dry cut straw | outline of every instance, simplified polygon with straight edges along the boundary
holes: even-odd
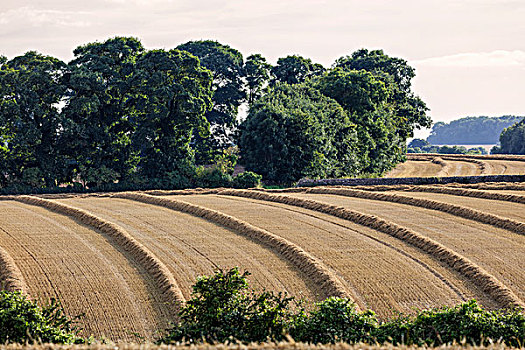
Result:
[[[397,238],[414,246],[434,257],[470,280],[501,305],[505,307],[516,307],[525,308],[525,304],[506,286],[479,266],[454,251],[435,241],[416,232],[372,215],[365,214],[342,207],[329,204],[323,202],[280,195],[275,195],[258,191],[244,190],[226,190],[219,193],[223,195],[236,196],[281,203],[291,205],[324,213],[354,222],[361,225],[369,227]],[[321,188],[314,188],[315,193],[323,193]]]
[[[54,212],[71,217],[81,223],[97,230],[109,236],[116,244],[127,252],[134,259],[153,277],[167,304],[171,307],[175,315],[178,311],[180,304],[185,301],[182,293],[174,277],[165,265],[156,256],[121,227],[113,223],[104,220],[88,212],[56,201],[30,196],[18,196],[15,200],[28,204],[43,207]]]
[[[330,194],[374,200],[393,202],[445,212],[463,218],[487,224],[523,235],[525,235],[525,224],[509,218],[504,218],[496,215],[457,205],[427,199],[410,197],[397,194],[383,193],[364,191],[351,189],[337,188],[313,188],[306,191],[309,193],[326,194]]]
[[[346,297],[356,302],[347,289],[337,276],[332,272],[319,260],[297,245],[281,237],[243,221],[215,210],[178,200],[170,199],[132,192],[114,194],[115,197],[128,199],[150,204],[157,205],[203,218],[214,223],[233,230],[238,233],[265,245],[276,252],[303,272],[325,293],[325,297],[332,296]],[[356,305],[362,307],[362,305]]]

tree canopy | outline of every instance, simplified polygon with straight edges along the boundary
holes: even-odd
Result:
[[[503,130],[500,136],[500,141],[501,145],[499,148],[493,149],[492,153],[511,154],[525,154],[525,118],[519,122]]]
[[[239,143],[242,159],[247,168],[261,174],[268,180],[282,182],[290,182],[306,176],[316,178],[330,176],[356,175],[356,153],[354,149],[356,142],[354,127],[346,113],[336,101],[324,96],[316,89],[305,84],[293,85],[278,83],[269,93],[260,99],[251,107],[247,119],[242,123]]]
[[[282,56],[273,67],[261,54],[251,54],[245,61],[239,50],[213,40],[190,41],[170,50],[146,50],[136,37],[114,37],[102,42],[89,43],[75,48],[73,59],[68,63],[32,51],[9,60],[0,55],[0,187],[18,186],[45,187],[79,183],[90,188],[121,184],[155,187],[219,186],[224,184],[258,183],[257,174],[250,174],[236,182],[230,176],[237,158],[247,169],[261,173],[267,180],[290,183],[304,177],[334,177],[381,174],[405,158],[406,142],[416,128],[430,126],[425,103],[411,91],[411,80],[416,73],[403,59],[388,56],[381,50],[361,50],[337,60],[330,70],[299,55]],[[239,108],[245,102],[248,112],[247,119],[240,125]]]

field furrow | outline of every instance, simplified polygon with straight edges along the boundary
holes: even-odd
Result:
[[[344,280],[359,303],[376,311],[382,316],[392,315],[397,311],[409,312],[415,307],[420,308],[455,303],[466,298],[477,297],[491,305],[491,300],[469,283],[425,254],[385,234],[324,214],[309,210],[281,204],[235,197],[211,195],[178,195],[171,198],[185,201],[222,212],[248,222],[299,245],[332,269]]]
[[[255,288],[287,292],[292,295],[313,300],[319,300],[319,289],[305,275],[280,257],[276,253],[241,235],[197,217],[157,206],[125,199],[88,197],[64,199],[60,201],[89,211],[104,219],[115,223],[122,227],[137,240],[154,253],[167,267],[176,279],[186,299],[190,297],[191,288],[198,276],[212,273],[219,268],[227,269],[234,266],[238,266],[251,272],[250,281]]]
[[[521,222],[525,222],[525,204],[489,199],[477,198],[466,196],[458,196],[449,194],[425,192],[401,192],[393,191],[389,193],[412,197],[438,201],[466,207],[483,212],[500,216],[505,218],[509,218]]]
[[[40,299],[58,298],[69,315],[86,314],[81,323],[85,329],[84,334],[116,340],[138,340],[137,335],[152,340],[155,331],[167,325],[169,317],[164,310],[163,300],[152,278],[132,259],[114,245],[101,233],[79,224],[71,218],[55,213],[43,208],[12,201],[0,201],[0,241],[4,249],[11,255],[23,275],[29,296]]]
[[[462,218],[443,212],[396,203],[326,194],[289,193],[288,196],[319,201],[359,211],[366,214],[374,215],[417,232],[440,243],[464,256],[490,273],[512,290],[521,300],[525,300],[525,286],[523,282],[525,278],[525,236],[514,233],[485,224]]]
[[[393,177],[397,178],[406,177],[414,177],[457,176],[472,176],[484,174],[484,175],[488,173],[482,169],[479,164],[468,161],[450,160],[445,160],[440,161],[422,160],[407,160],[406,162],[398,164],[395,169],[389,172],[385,177]]]

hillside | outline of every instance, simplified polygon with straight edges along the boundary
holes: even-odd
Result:
[[[512,116],[488,117],[485,116],[460,118],[449,123],[439,122],[434,124],[430,136],[426,139],[430,144],[437,145],[471,145],[494,144],[499,143],[499,138],[502,131],[506,128],[522,120],[524,116]]]

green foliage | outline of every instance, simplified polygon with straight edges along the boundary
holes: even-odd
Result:
[[[437,145],[448,144],[494,144],[498,143],[501,134],[504,129],[523,120],[523,116],[515,116],[507,115],[505,116],[491,118],[485,116],[460,118],[449,123],[439,122],[434,125],[430,135],[427,139],[429,143]]]
[[[322,95],[319,91],[305,84],[277,84],[271,91],[251,106],[248,117],[241,125],[239,143],[242,161],[247,169],[259,173],[267,180],[282,182],[292,182],[304,177],[318,178],[332,176],[354,175],[357,171],[357,159],[355,149],[356,141],[354,127],[344,110],[333,100]]]
[[[196,158],[197,164],[207,164],[214,161],[216,156],[220,154],[223,149],[230,147],[233,143],[231,129],[237,126],[237,116],[239,107],[246,97],[243,81],[244,71],[243,57],[240,52],[228,46],[212,40],[203,40],[199,41],[193,41],[177,46],[177,49],[186,51],[199,58],[201,65],[212,72],[213,108],[204,115],[211,125],[212,135],[208,138],[198,134],[194,135],[193,147],[196,152]]]
[[[80,46],[74,50],[75,57],[68,65],[69,73],[65,76],[64,83],[68,90],[65,100],[65,106],[62,113],[66,119],[62,141],[66,153],[81,180],[91,186],[102,183],[102,179],[92,178],[99,172],[105,175],[104,181],[112,182],[125,180],[133,173],[138,161],[138,155],[132,147],[130,136],[135,128],[130,122],[137,115],[133,103],[135,99],[133,76],[136,58],[145,50],[137,38],[115,37],[100,43],[96,42]]]
[[[331,297],[321,302],[316,303],[314,308],[291,329],[291,336],[296,340],[315,343],[333,343],[340,342],[355,343],[359,342],[372,343],[375,341],[374,334],[378,327],[378,322],[376,316],[372,311],[368,311],[361,313],[357,312],[355,305],[347,299],[342,298]]]
[[[244,76],[246,80],[246,87],[247,101],[249,105],[252,105],[256,100],[262,96],[270,77],[270,73],[271,65],[266,62],[266,59],[259,54],[255,54],[247,57],[244,67]]]
[[[219,270],[212,276],[204,276],[199,278],[193,288],[192,296],[180,310],[180,322],[168,331],[167,335],[158,342],[163,343],[183,342],[190,343],[203,342],[214,343],[234,340],[247,342],[252,341],[281,340],[287,332],[286,328],[293,320],[294,315],[289,305],[292,299],[280,294],[275,294],[268,292],[256,293],[247,291],[247,272],[241,274],[237,268],[233,268],[228,271]]]
[[[62,82],[66,67],[65,63],[55,58],[39,54],[32,51],[3,63],[0,70],[0,147],[0,186],[14,185],[49,186],[57,185],[66,175],[66,160],[63,155],[60,139],[61,135],[56,131],[63,128],[64,119],[57,106],[65,92],[65,87]]]
[[[465,343],[475,345],[487,345],[494,341],[502,341],[508,345],[516,346],[523,345],[525,340],[525,316],[518,310],[485,311],[473,300],[467,302],[451,308],[447,307],[439,309],[423,310],[413,317],[402,316],[381,325],[377,332],[377,341],[382,342],[391,342],[395,344],[437,345],[454,343]]]
[[[357,312],[354,304],[347,299],[331,297],[314,305],[310,310],[302,303],[295,303],[293,299],[281,294],[249,292],[246,278],[249,273],[240,274],[237,267],[227,271],[218,270],[213,276],[199,278],[193,288],[192,298],[181,308],[180,322],[168,330],[159,343],[185,343],[238,341],[243,342],[281,341],[288,333],[295,341],[314,343],[334,343],[338,342],[379,344],[386,343],[412,345],[435,345],[461,343],[476,345],[487,345],[493,342],[500,341],[510,346],[519,346],[525,344],[525,315],[519,310],[485,311],[473,300],[457,306],[420,311],[414,316],[400,316],[390,321],[380,322],[372,311]]]
[[[525,154],[525,119],[503,130],[500,137],[501,148],[497,149],[492,153],[511,154]]]
[[[413,145],[412,143],[408,145],[407,153],[423,153],[446,154],[464,154],[479,155],[483,155],[489,153],[482,147],[476,147],[467,149],[466,147],[462,146],[448,146],[446,145],[442,146],[438,146],[427,144],[421,147],[412,147]]]
[[[279,58],[275,67],[272,67],[271,72],[274,77],[273,81],[274,85],[277,82],[289,84],[294,84],[303,83],[308,79],[322,74],[326,69],[320,64],[313,63],[310,59],[295,55],[291,55],[283,58]]]
[[[261,187],[262,181],[262,176],[253,172],[249,171],[245,171],[245,172],[239,174],[233,178],[232,187],[237,188],[250,188]]]
[[[147,51],[136,60],[134,77],[136,97],[133,104],[136,116],[132,122],[135,130],[131,138],[133,146],[141,157],[138,167],[139,174],[147,178],[163,178],[167,173],[179,171],[179,167],[188,167],[193,161],[193,153],[189,146],[193,133],[205,136],[209,133],[209,124],[204,115],[211,107],[211,84],[212,78],[209,71],[201,67],[197,58],[183,51],[174,49],[169,51],[159,50]]]
[[[0,291],[0,344],[13,343],[33,343],[37,342],[48,343],[63,343],[68,344],[85,342],[82,338],[78,337],[78,330],[74,325],[75,319],[71,319],[64,315],[63,310],[60,304],[54,300],[42,307],[19,292],[14,292]]]

